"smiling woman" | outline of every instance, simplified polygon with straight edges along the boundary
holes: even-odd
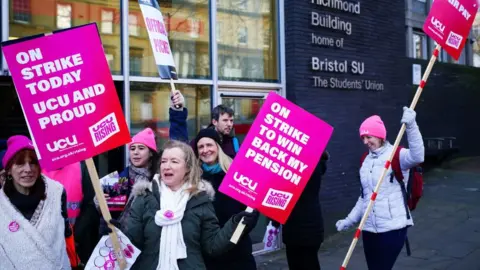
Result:
[[[9,138],[7,142],[7,150],[2,160],[2,164],[5,168],[6,174],[6,181],[0,192],[0,227],[9,229],[0,230],[0,248],[3,252],[0,262],[0,269],[27,269],[34,265],[41,265],[49,269],[71,269],[65,239],[72,235],[70,224],[67,217],[66,194],[62,185],[40,174],[40,166],[31,141],[25,136],[17,135]],[[28,260],[31,264],[24,264]],[[38,236],[32,238],[32,234]],[[8,246],[3,245],[8,242]]]

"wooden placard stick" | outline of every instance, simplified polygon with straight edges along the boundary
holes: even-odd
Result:
[[[170,83],[171,89],[172,99],[174,94],[176,90],[176,88],[174,82],[174,81],[171,77],[170,79]],[[174,105],[176,109],[178,109],[181,107],[178,105]]]
[[[236,228],[230,240],[231,243],[237,244],[240,238],[241,237],[246,226],[243,222],[244,219],[243,216]],[[250,207],[247,207],[245,211],[249,213],[252,213],[254,209]]]

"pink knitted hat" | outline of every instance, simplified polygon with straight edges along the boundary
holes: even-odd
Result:
[[[129,144],[129,146],[132,144],[142,144],[146,146],[152,150],[156,152],[157,148],[154,134],[151,128],[146,128],[134,136]]]
[[[365,120],[361,125],[359,130],[360,134],[360,138],[361,137],[365,135],[377,137],[381,139],[386,139],[386,129],[384,124],[380,117],[377,115],[373,115]]]
[[[21,135],[14,135],[7,140],[7,149],[5,154],[2,160],[2,163],[3,167],[7,167],[6,166],[11,159],[15,156],[15,154],[24,149],[26,149],[35,150],[33,146],[33,144],[31,140],[25,136]]]

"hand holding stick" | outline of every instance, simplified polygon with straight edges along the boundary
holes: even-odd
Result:
[[[173,95],[175,94],[176,89],[174,84],[173,79],[170,79],[171,91],[172,97],[173,99]],[[173,106],[177,109],[179,109],[182,107],[179,105],[175,105]]]

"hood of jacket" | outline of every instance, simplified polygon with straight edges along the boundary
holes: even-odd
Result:
[[[153,183],[155,182],[143,181],[137,181],[134,185],[132,189],[132,194],[135,196],[141,196],[147,194],[147,190],[151,192],[153,192]],[[202,179],[199,184],[198,188],[200,192],[195,195],[197,195],[203,192],[207,195],[210,200],[213,201],[215,197],[215,191],[213,187],[209,182]],[[159,179],[159,174],[154,175],[154,179]],[[157,190],[160,192],[158,188],[157,186]]]

